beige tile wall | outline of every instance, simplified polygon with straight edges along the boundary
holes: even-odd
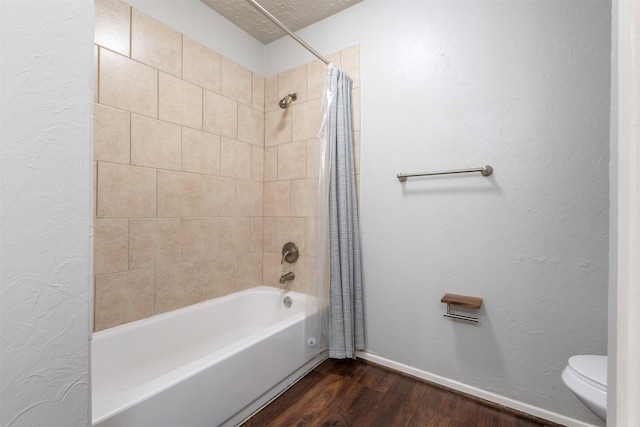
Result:
[[[263,186],[264,142],[264,78],[257,75],[123,2],[115,0],[96,0],[96,21],[95,160],[96,164],[95,275],[95,329],[100,330],[250,287],[262,285]]]
[[[313,245],[309,243],[313,238],[317,197],[317,173],[314,169],[314,156],[319,144],[315,137],[318,126],[317,122],[326,75],[326,65],[317,60],[265,79],[265,104],[264,133],[265,137],[264,162],[263,284],[303,292],[314,275]],[[345,70],[353,80],[352,94],[354,107],[355,153],[358,163],[360,144],[359,97],[360,92],[359,47],[354,46],[331,55],[327,59]],[[291,240],[299,247],[301,255],[295,264],[280,264],[282,245]],[[286,111],[278,108],[278,101],[288,94],[296,92],[297,98]],[[291,270],[296,274],[295,281],[279,285],[279,276]],[[359,163],[356,167],[356,178],[359,183]]]
[[[312,169],[317,117],[327,68],[319,60],[265,79],[119,0],[96,0],[96,68],[94,150],[96,176],[95,239],[95,330],[101,330],[262,284],[302,291],[313,275],[311,233],[316,202],[314,173]],[[343,67],[353,79],[354,110],[356,133],[356,158],[359,163],[359,48],[355,46],[329,56],[330,61]],[[294,241],[302,251],[298,263],[281,265],[281,247],[288,241]],[[287,111],[278,107],[279,99],[296,91],[299,97]],[[294,271],[297,279],[282,286],[277,279],[286,271]]]

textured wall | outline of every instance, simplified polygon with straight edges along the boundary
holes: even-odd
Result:
[[[421,2],[365,1],[298,34],[321,53],[330,52],[353,41],[360,42],[362,94],[361,210],[367,350],[377,355],[567,416],[598,423],[561,382],[560,373],[571,354],[607,352],[609,68],[611,4],[607,2]],[[443,319],[444,305],[438,301],[446,291],[485,298],[478,326]],[[401,185],[394,176],[401,171],[424,171],[477,166],[487,163],[496,169],[491,179],[478,176],[415,179]],[[306,61],[294,43],[283,39],[267,46],[267,75]]]
[[[0,193],[0,260],[1,264],[0,295],[0,362],[0,426],[85,426],[90,424],[89,382],[88,378],[91,282],[91,118],[93,1],[32,2],[26,1],[0,2],[1,59],[1,98]]]

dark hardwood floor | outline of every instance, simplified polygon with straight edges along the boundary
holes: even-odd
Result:
[[[452,391],[448,389],[410,377],[364,361],[341,360],[327,359],[287,391],[243,424],[242,427],[267,426],[380,426],[487,427],[526,427],[559,426],[503,407]]]

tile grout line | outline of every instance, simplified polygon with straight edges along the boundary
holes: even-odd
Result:
[[[132,59],[133,59],[132,51],[133,49],[133,9],[135,9],[131,6],[129,6],[129,50],[128,57]]]
[[[96,93],[97,103],[100,103],[100,84],[99,84],[101,76],[101,49],[102,49],[100,45],[96,44],[97,51],[96,56],[97,54],[97,80],[94,85],[94,90]]]

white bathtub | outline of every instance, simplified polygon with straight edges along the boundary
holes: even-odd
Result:
[[[94,426],[106,427],[183,426],[226,426],[237,425],[292,384],[327,356],[317,346],[309,347],[304,336],[305,295],[267,287],[258,287],[96,333],[92,341],[92,417]],[[293,303],[289,309],[282,303],[285,295],[292,297]]]

